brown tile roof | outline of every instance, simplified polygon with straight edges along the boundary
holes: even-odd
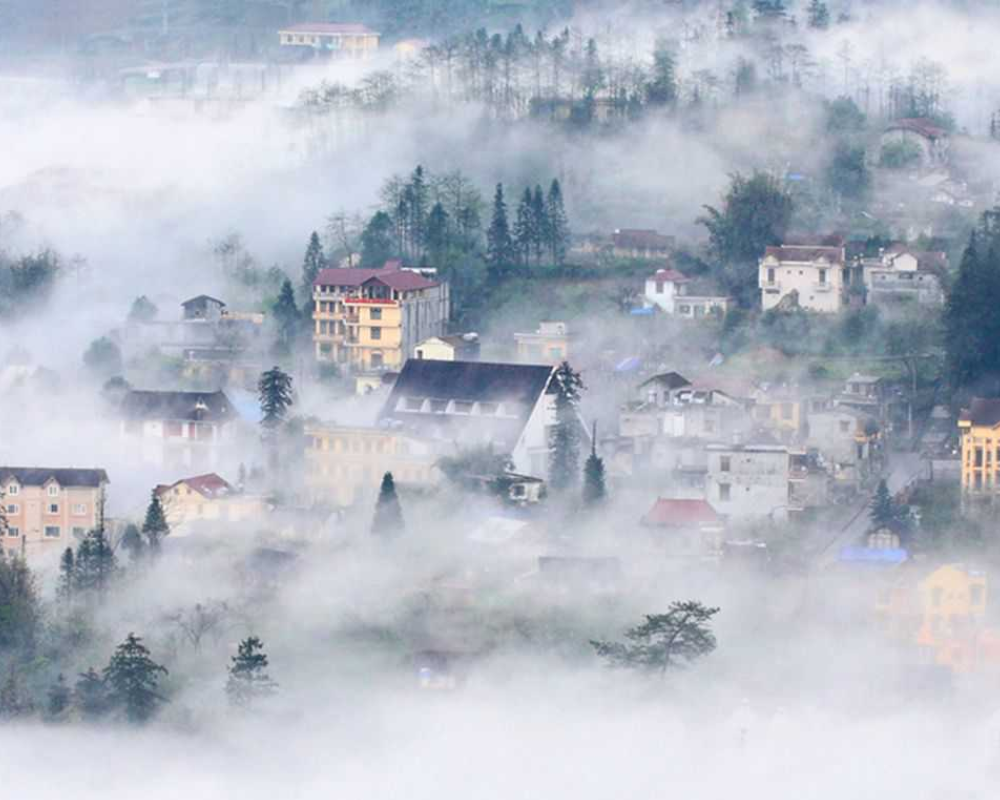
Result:
[[[765,257],[771,256],[779,261],[800,262],[812,262],[824,258],[832,263],[844,263],[844,252],[842,247],[836,246],[812,246],[782,245],[780,246],[768,246],[765,251]]]
[[[669,268],[667,269],[659,269],[648,279],[654,280],[659,284],[667,282],[685,282],[691,280],[680,272]]]
[[[426,278],[416,272],[400,269],[398,261],[389,261],[384,268],[374,269],[350,268],[329,268],[321,270],[314,283],[315,287],[325,285],[352,288],[357,288],[370,281],[376,280],[395,290],[406,291],[436,287],[437,283]]]
[[[969,409],[963,410],[960,417],[962,421],[968,421],[977,426],[987,426],[992,427],[1000,424],[1000,398],[974,398]]]

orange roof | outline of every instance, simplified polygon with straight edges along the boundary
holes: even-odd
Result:
[[[683,527],[703,525],[717,525],[721,523],[721,519],[708,502],[702,499],[678,499],[658,498],[654,505],[642,518],[642,524],[650,526],[667,527]]]

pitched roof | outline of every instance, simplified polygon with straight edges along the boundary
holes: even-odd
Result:
[[[652,229],[618,229],[612,234],[612,239],[615,246],[639,248],[644,249],[668,249],[673,247],[675,242],[674,237],[663,235]]]
[[[208,473],[200,475],[181,479],[170,485],[157,487],[158,494],[166,490],[171,489],[183,483],[207,499],[212,499],[235,494],[235,489],[216,473]]]
[[[678,373],[672,371],[655,375],[647,379],[640,384],[641,388],[653,383],[663,386],[668,389],[676,389],[691,385],[691,382]]]
[[[653,280],[660,284],[666,282],[685,282],[691,280],[682,273],[673,269],[668,268],[666,269],[659,269],[647,280]]]
[[[128,419],[157,420],[222,421],[230,419],[236,416],[231,402],[223,391],[209,392],[131,390],[124,396],[120,408],[122,416]]]
[[[680,527],[720,524],[721,520],[719,516],[708,502],[702,499],[676,499],[658,498],[652,507],[642,518],[642,524],[647,526]]]
[[[967,421],[977,426],[995,426],[1000,423],[1000,398],[974,398],[969,409],[963,410],[960,417],[962,421]]]
[[[812,246],[796,245],[782,245],[780,246],[768,246],[765,251],[765,257],[771,256],[780,261],[803,262],[812,262],[824,258],[833,263],[842,263],[844,259],[843,247],[819,245]]]
[[[902,118],[891,123],[886,127],[885,131],[900,130],[905,130],[913,132],[930,139],[936,139],[945,137],[949,134],[947,130],[935,124],[932,120],[925,118]]]
[[[56,468],[0,466],[0,483],[5,483],[13,476],[21,486],[42,486],[53,478],[60,486],[69,487],[98,487],[103,483],[110,482],[105,469],[75,468]]]
[[[181,303],[182,307],[194,304],[200,301],[209,301],[217,304],[221,306],[226,306],[225,302],[219,299],[203,294],[191,298]]]
[[[545,391],[554,368],[549,366],[463,361],[424,360],[411,358],[406,361],[380,414],[380,420],[437,436],[466,436],[500,442],[513,447],[538,400]],[[502,404],[503,415],[465,414],[426,410],[406,410],[407,400],[420,400]]]
[[[357,288],[374,280],[382,283],[390,288],[401,291],[407,291],[433,287],[439,285],[414,271],[401,269],[398,262],[389,261],[383,268],[374,269],[352,268],[329,268],[321,270],[314,282],[314,286],[321,286],[325,285],[352,288]]]
[[[312,23],[304,22],[281,28],[280,32],[310,33],[325,34],[376,34],[375,31],[360,23],[328,23],[324,22]]]

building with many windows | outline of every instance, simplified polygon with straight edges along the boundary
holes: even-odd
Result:
[[[35,467],[0,467],[0,500],[3,504],[7,527],[0,542],[3,549],[19,551],[29,558],[46,553],[59,554],[68,546],[74,546],[91,530],[97,527],[102,519],[106,486],[110,482],[104,469],[45,468]]]
[[[310,48],[318,55],[365,60],[372,57],[378,49],[380,34],[361,24],[353,23],[299,23],[278,31],[280,46],[287,48]]]
[[[847,287],[852,276],[846,265],[843,241],[835,236],[815,245],[786,245],[767,247],[764,256],[759,263],[759,285],[763,310],[767,311],[781,304],[796,304],[803,309],[824,313],[837,313],[847,306]]]
[[[447,282],[428,279],[418,272],[402,268],[399,262],[388,262],[382,269],[334,268],[322,270],[314,283],[314,332],[315,355],[318,361],[335,364],[351,372],[398,370],[417,344],[431,337],[444,334],[450,312],[450,296]]]
[[[962,411],[958,423],[961,439],[961,483],[965,499],[994,499],[1000,489],[1000,398],[974,398],[968,409]]]

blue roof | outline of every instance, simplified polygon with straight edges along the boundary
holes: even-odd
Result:
[[[630,310],[630,314],[636,316],[650,316],[655,313],[653,307],[638,307]]]
[[[896,564],[905,562],[908,558],[908,552],[902,548],[876,549],[858,546],[848,546],[841,549],[839,556],[839,561],[851,563]]]

